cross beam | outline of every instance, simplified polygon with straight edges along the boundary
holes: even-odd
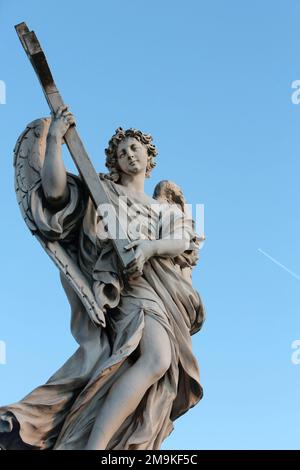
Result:
[[[15,26],[18,36],[25,51],[36,73],[51,111],[55,114],[59,107],[64,105],[63,100],[57,88],[55,83],[44,53],[36,36],[34,31],[30,31],[25,22],[23,22]],[[75,126],[71,126],[68,130],[64,137],[64,139],[74,162],[84,182],[87,187],[91,198],[99,214],[101,215],[101,204],[108,204],[113,205],[86,151]],[[123,249],[129,242],[127,235],[118,218],[113,222],[118,224],[118,238],[110,237],[112,241],[120,262],[123,269],[136,257],[133,249],[127,250]],[[110,220],[107,221],[108,234],[114,233],[113,227],[110,228]]]

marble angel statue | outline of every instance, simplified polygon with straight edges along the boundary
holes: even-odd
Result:
[[[61,107],[52,118],[43,118],[30,123],[19,138],[15,148],[15,187],[20,208],[27,225],[59,269],[62,284],[71,306],[71,331],[79,347],[60,369],[44,384],[34,390],[17,403],[0,407],[0,448],[5,449],[67,450],[75,449],[144,450],[159,449],[163,441],[173,431],[173,422],[197,403],[202,397],[198,365],[192,351],[191,335],[199,331],[204,319],[204,309],[198,292],[193,288],[191,273],[198,260],[200,237],[195,233],[194,222],[185,209],[185,201],[182,191],[175,183],[165,180],[157,184],[152,198],[144,193],[144,183],[154,167],[157,152],[150,135],[135,129],[117,129],[105,149],[108,173],[99,175],[114,206],[118,209],[120,197],[127,201],[129,223],[127,233],[130,247],[135,250],[135,259],[122,273],[110,237],[105,235],[105,221],[96,210],[81,178],[66,172],[61,151],[62,140],[69,127],[74,124],[74,118],[67,107]]]

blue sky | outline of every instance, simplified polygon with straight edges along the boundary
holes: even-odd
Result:
[[[1,0],[0,5],[0,28],[1,60],[0,77],[7,85],[7,103],[0,106],[1,132],[0,144],[1,232],[1,306],[0,339],[6,343],[7,365],[0,365],[0,404],[7,404],[18,400],[49,377],[75,351],[76,345],[69,331],[69,307],[59,282],[57,271],[25,226],[18,209],[13,188],[12,151],[18,136],[30,121],[49,114],[46,102],[13,28],[14,24],[25,20],[39,37],[61,92],[77,119],[78,129],[96,168],[104,172],[104,147],[117,126],[136,127],[151,133],[158,148],[157,166],[146,185],[149,195],[158,181],[168,178],[182,186],[188,202],[205,204],[205,230],[207,239],[194,275],[194,284],[203,297],[207,312],[207,321],[202,331],[193,338],[193,347],[200,364],[205,396],[202,402],[175,423],[175,431],[164,443],[165,449],[299,449],[299,406],[300,366],[291,362],[291,342],[300,338],[300,280],[291,274],[300,275],[299,222],[300,184],[300,107],[291,102],[292,82],[300,78],[300,4],[295,0],[277,1],[197,0],[105,1],[52,1],[47,8],[36,0],[16,1]],[[70,158],[65,154],[68,169],[73,169]],[[267,256],[287,267],[282,268]]]

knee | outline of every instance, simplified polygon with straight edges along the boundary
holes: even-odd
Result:
[[[147,357],[142,356],[140,359],[142,368],[146,374],[149,381],[152,384],[159,380],[167,371],[171,364],[171,354],[169,351],[165,351],[161,354],[157,351],[153,351],[149,354],[148,352]]]

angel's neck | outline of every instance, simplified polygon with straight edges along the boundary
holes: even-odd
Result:
[[[122,174],[120,181],[121,185],[133,191],[144,193],[144,189],[145,177],[143,173],[135,175]]]

